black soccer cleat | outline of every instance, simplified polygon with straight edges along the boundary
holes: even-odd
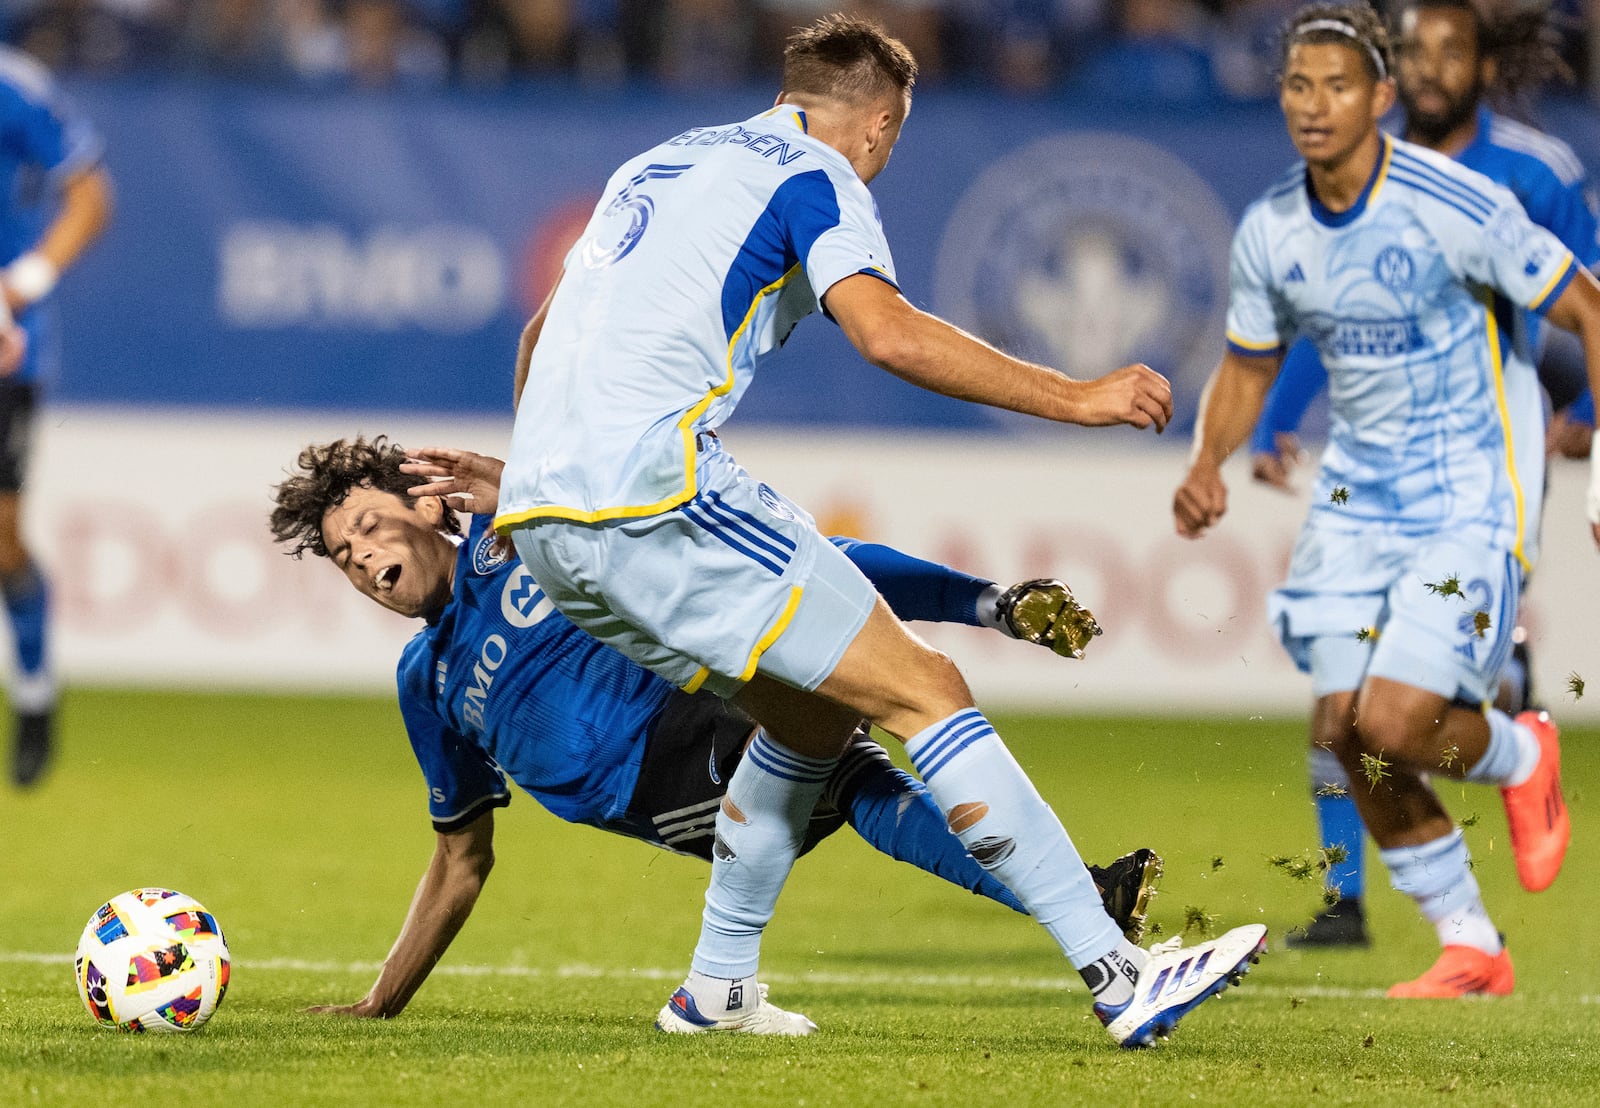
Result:
[[[15,729],[12,774],[14,784],[25,789],[36,783],[45,771],[53,753],[53,712],[18,712],[15,717]]]
[[[1291,948],[1366,947],[1371,943],[1365,924],[1364,909],[1360,898],[1341,898],[1322,910],[1305,926],[1289,932],[1285,941]]]
[[[1140,848],[1118,858],[1103,868],[1092,865],[1087,867],[1101,895],[1106,911],[1131,943],[1139,945],[1144,937],[1149,903],[1156,893],[1156,885],[1163,873],[1163,859],[1151,849]]]
[[[1092,613],[1078,604],[1066,583],[1052,579],[1033,579],[1015,584],[1001,593],[996,602],[996,612],[1006,628],[1015,638],[1045,646],[1062,657],[1081,658],[1089,641],[1103,632]]]

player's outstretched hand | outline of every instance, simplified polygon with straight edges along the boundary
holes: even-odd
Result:
[[[27,349],[27,333],[14,323],[8,322],[0,326],[0,377],[6,377],[16,373],[21,366]]]
[[[1218,467],[1196,462],[1174,495],[1173,509],[1178,533],[1187,538],[1198,538],[1225,514],[1227,506],[1227,492]]]
[[[1255,480],[1286,492],[1293,492],[1294,488],[1290,478],[1293,471],[1305,458],[1295,435],[1287,432],[1278,432],[1274,438],[1275,451],[1252,454],[1252,476]]]
[[[1143,363],[1122,367],[1096,379],[1080,382],[1078,410],[1071,422],[1086,426],[1103,426],[1126,424],[1142,429],[1153,425],[1159,434],[1172,418],[1173,407],[1170,381]]]
[[[473,514],[493,515],[497,509],[499,486],[504,463],[495,458],[456,448],[427,447],[409,452],[408,460],[400,466],[403,473],[429,479],[407,490],[411,496],[442,496],[451,507]]]

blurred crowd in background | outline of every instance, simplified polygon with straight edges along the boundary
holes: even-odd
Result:
[[[554,78],[600,85],[655,82],[674,89],[774,82],[783,38],[795,25],[840,8],[875,17],[913,49],[922,66],[920,86],[997,88],[1022,95],[1051,96],[1083,91],[1142,103],[1252,100],[1272,96],[1277,29],[1300,0],[416,0],[0,0],[5,37],[63,73],[193,72],[259,80],[380,87],[493,86],[517,80]],[[1552,0],[1551,20],[1580,89],[1600,88],[1585,0]]]

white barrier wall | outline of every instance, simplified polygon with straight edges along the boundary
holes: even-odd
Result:
[[[927,637],[957,658],[985,705],[1080,710],[1278,714],[1303,712],[1309,692],[1264,624],[1264,595],[1281,575],[1305,502],[1252,484],[1241,467],[1232,472],[1231,513],[1214,535],[1194,544],[1174,535],[1168,505],[1184,464],[1183,444],[1116,432],[1047,429],[1034,441],[859,435],[777,435],[746,428],[724,438],[745,466],[812,510],[825,530],[886,542],[1006,582],[1028,576],[1063,576],[1095,611],[1107,632],[1077,664],[972,628],[927,627]],[[357,415],[242,418],[232,414],[106,410],[51,408],[42,418],[29,509],[29,531],[57,586],[59,621],[54,653],[65,679],[82,684],[386,690],[410,624],[362,598],[323,560],[284,558],[266,530],[271,490],[303,444],[358,433],[387,433],[406,445],[441,444],[502,452],[508,424]],[[1581,519],[1584,467],[1563,463],[1553,476],[1542,563],[1527,611],[1542,696],[1567,717],[1600,715],[1600,691],[1576,703],[1565,688],[1569,672],[1600,682],[1600,561]]]

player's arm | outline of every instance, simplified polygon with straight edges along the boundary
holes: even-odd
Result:
[[[560,285],[560,276],[538,310],[525,326],[520,337],[514,376],[514,387],[513,398],[514,408],[520,405],[522,395],[531,363],[532,354],[540,336],[552,302]]]
[[[60,208],[35,245],[7,266],[0,278],[8,306],[13,313],[20,312],[52,291],[60,274],[73,265],[89,246],[104,233],[110,222],[113,202],[110,176],[102,167],[97,165],[73,174],[62,184]]]
[[[1189,471],[1174,497],[1173,508],[1178,533],[1189,538],[1198,537],[1226,512],[1226,487],[1219,472],[1222,462],[1250,437],[1283,357],[1277,349],[1260,355],[1248,355],[1230,346],[1204,389]]]
[[[493,813],[491,809],[460,830],[438,833],[434,855],[415,893],[398,939],[386,958],[376,982],[361,1000],[351,1005],[312,1007],[313,1013],[371,1018],[392,1018],[400,1014],[448,948],[470,914],[493,865]]]
[[[1308,340],[1302,340],[1291,347],[1265,400],[1263,412],[1251,437],[1252,476],[1257,480],[1285,491],[1291,491],[1290,474],[1303,458],[1296,433],[1312,401],[1327,387],[1327,376],[1314,347]]]
[[[945,321],[912,306],[893,285],[868,274],[856,274],[835,282],[822,297],[826,308],[858,351],[870,362],[919,387],[951,397],[1067,423],[1094,426],[1122,424],[1163,430],[1172,416],[1171,384],[1146,365],[1129,365],[1090,381],[1078,381],[1047,367],[1015,359]]]
[[[1546,318],[1553,323],[1576,334],[1582,342],[1591,392],[1600,394],[1600,284],[1587,270],[1579,269],[1546,313]],[[1600,450],[1591,451],[1591,471],[1586,507],[1594,541],[1600,546]]]

